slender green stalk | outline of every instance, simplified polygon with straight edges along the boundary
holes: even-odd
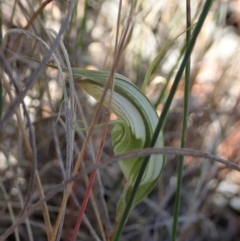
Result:
[[[175,199],[173,223],[172,228],[172,234],[171,241],[175,241],[177,236],[178,219],[179,215],[180,206],[181,200],[182,178],[182,175],[184,163],[184,156],[180,156],[180,159],[178,165],[178,171],[177,186]],[[186,144],[186,133],[188,121],[188,114],[190,87],[190,61],[191,59],[189,58],[185,71],[185,77],[184,98],[184,109],[182,127],[181,148],[185,148]],[[190,0],[186,0],[186,29],[187,27],[186,36],[186,47],[188,47],[190,42],[191,35],[191,31],[189,28],[191,25],[191,7]]]
[[[178,38],[183,34],[185,33],[183,32],[182,32],[173,39],[166,44],[164,46],[159,52],[154,59],[148,69],[143,82],[141,89],[141,90],[144,94],[147,85],[149,82],[149,81],[154,69],[155,69],[157,65],[161,60],[166,53],[167,51],[175,41]],[[182,50],[180,56],[181,58],[184,52]],[[178,62],[177,60],[177,65],[180,60],[180,58]],[[175,65],[174,68],[175,70]],[[172,72],[173,74],[173,71]]]
[[[85,0],[84,7],[84,12],[80,27],[77,30],[77,34],[76,39],[77,37],[76,45],[77,45],[76,47],[81,49],[81,50],[83,49],[84,41],[86,36],[87,28],[86,24],[87,22],[87,15],[89,7],[88,6],[88,2],[89,1]]]
[[[195,44],[197,38],[199,34],[205,20],[212,4],[214,0],[206,0],[202,11],[193,33],[193,34],[188,47],[187,46],[186,52],[183,59],[179,69],[176,75],[174,82],[167,99],[161,115],[150,144],[149,147],[153,147],[154,146],[160,132],[164,123],[166,117],[180,81],[185,68],[189,60],[190,56]],[[131,193],[128,200],[127,204],[120,221],[119,222],[118,228],[115,233],[113,239],[114,241],[118,241],[120,237],[127,219],[130,212],[133,201],[140,183],[146,167],[148,163],[150,156],[148,156],[144,158],[141,168],[137,177]]]
[[[144,94],[147,85],[153,72],[156,67],[160,62],[163,58],[167,52],[167,51],[178,38],[185,33],[188,29],[187,28],[186,30],[182,32],[168,42],[163,47],[158,53],[153,60],[150,65],[145,76],[143,83],[141,87],[141,90]],[[165,92],[167,86],[175,70],[179,64],[180,61],[184,53],[185,49],[185,45],[184,45],[180,52],[180,55],[178,59],[172,69],[168,77],[167,82],[155,105],[153,106],[157,107],[157,106],[160,102]],[[195,25],[193,24],[189,29],[192,29]]]
[[[166,95],[166,91],[170,81],[181,60],[184,54],[186,48],[185,44],[180,51],[179,57],[178,58],[176,62],[172,68],[168,76],[165,84],[162,90],[161,91],[160,95],[159,95],[157,100],[155,104],[154,103],[154,107],[157,108],[158,105],[162,102],[165,95]]]
[[[166,84],[164,86],[157,100],[154,104],[155,108],[162,102],[165,95],[166,95],[166,91],[169,84],[170,80],[172,77],[175,71],[179,65],[180,61],[182,58],[184,54],[186,49],[186,45],[182,45],[184,46],[181,48],[179,56],[171,70],[167,78]],[[193,17],[191,23],[192,21],[191,26],[184,31],[185,33],[188,30],[192,30],[195,25],[196,19],[198,15],[198,10]]]
[[[2,45],[2,4],[0,0],[0,48]]]

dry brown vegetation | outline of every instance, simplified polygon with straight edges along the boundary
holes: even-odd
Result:
[[[50,52],[41,41],[50,45],[55,37],[47,28],[58,32],[60,27],[64,25],[70,6],[70,1],[46,1],[46,6],[36,0],[1,0],[3,39],[1,50],[1,80],[3,88],[3,117],[15,105],[14,111],[1,127],[0,164],[0,235],[5,235],[7,230],[16,224],[7,238],[2,240],[32,240],[36,241],[49,240],[51,229],[55,224],[62,200],[64,186],[43,205],[32,206],[40,199],[48,194],[69,177],[65,163],[68,158],[76,161],[84,141],[96,104],[91,98],[77,88],[77,96],[61,78],[58,71],[43,66],[39,75],[25,95],[23,103],[15,102],[21,92],[28,86],[34,72],[41,64],[25,58],[26,56],[41,60]],[[189,123],[187,133],[187,148],[197,150],[219,156],[238,164],[240,159],[240,81],[239,55],[240,45],[239,19],[240,1],[221,0],[214,3],[198,38],[191,60],[191,91],[189,107]],[[182,197],[179,220],[178,241],[240,241],[240,173],[222,165],[194,157],[186,157],[183,174]],[[122,52],[116,71],[129,78],[140,87],[149,66],[158,52],[170,41],[185,30],[185,1],[170,0],[166,1],[139,0],[136,9],[125,48]],[[117,23],[118,1],[108,0],[77,0],[71,17],[62,38],[71,66],[91,69],[110,70],[112,65]],[[178,156],[168,156],[167,164],[157,186],[149,196],[133,210],[125,227],[121,240],[170,240],[175,191],[176,185]],[[114,222],[116,205],[125,183],[119,168],[116,162],[99,170],[77,239],[82,241],[107,240]],[[161,59],[152,77],[146,94],[154,105],[168,79],[171,80],[157,109],[160,114],[178,66],[178,60],[185,38],[184,34],[177,38]],[[80,206],[84,197],[89,176],[83,173],[75,183],[67,204],[65,219],[61,228],[62,232],[56,240],[70,240]],[[164,133],[165,146],[180,147],[184,86],[183,80],[179,86],[166,122]],[[102,139],[102,128],[96,128],[91,136],[82,169],[92,165]],[[113,155],[110,136],[112,127],[110,124],[101,159],[102,161]],[[120,24],[120,32],[125,28],[131,1],[123,1]],[[192,1],[192,12],[193,22],[196,20],[204,1]],[[58,43],[55,53],[62,67],[67,65],[63,50]],[[71,124],[67,125],[66,102],[70,107]],[[103,109],[97,123],[103,123],[106,119],[106,109]],[[24,217],[24,222],[18,225],[18,217]],[[73,144],[70,151],[68,145],[71,140]],[[33,212],[24,216],[33,207]],[[74,137],[67,135],[70,130]],[[47,224],[48,216],[51,224]]]

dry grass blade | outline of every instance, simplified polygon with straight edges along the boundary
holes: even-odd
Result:
[[[50,48],[50,49],[44,57],[42,61],[34,72],[29,78],[28,82],[24,90],[20,92],[18,96],[14,102],[2,118],[0,122],[0,129],[2,129],[4,125],[9,119],[13,114],[15,110],[19,105],[28,92],[36,81],[38,77],[41,73],[48,61],[50,57],[51,57],[61,38],[61,37],[65,31],[71,16],[72,12],[74,8],[74,2],[75,1],[71,0],[69,8],[65,19],[57,35]],[[1,50],[0,53],[0,59],[3,64],[5,60],[5,59],[3,54]]]
[[[125,184],[118,165],[114,163],[123,158],[127,158],[133,155],[151,154],[159,151],[169,153],[164,170],[156,186],[147,198],[132,211],[122,233],[121,240],[169,240],[169,236],[176,184],[177,157],[183,153],[174,147],[179,147],[182,128],[184,85],[182,78],[179,85],[168,115],[164,132],[164,145],[173,147],[160,150],[140,150],[124,156],[114,157],[111,136],[113,125],[108,125],[106,138],[102,135],[103,127],[107,128],[106,117],[109,113],[105,107],[99,108],[97,116],[92,116],[97,107],[95,102],[72,82],[71,67],[89,70],[105,70],[115,72],[125,76],[139,87],[146,85],[145,94],[155,106],[158,114],[162,112],[165,100],[169,93],[186,41],[184,34],[177,35],[186,31],[186,20],[187,13],[185,1],[171,0],[105,1],[69,1],[3,0],[0,4],[1,8],[0,19],[1,28],[0,75],[2,86],[2,106],[0,157],[1,190],[0,195],[0,235],[3,240],[30,240],[50,238],[61,204],[62,198],[69,183],[76,181],[63,211],[55,241],[71,237],[77,218],[77,213],[81,206],[88,186],[90,173],[97,168],[97,175],[92,188],[89,202],[84,213],[82,225],[77,232],[78,239],[99,241],[109,237],[116,217],[116,206]],[[197,157],[185,157],[177,238],[180,241],[190,240],[233,241],[239,241],[240,197],[239,193],[240,177],[239,169],[240,115],[239,58],[240,46],[240,5],[238,0],[214,1],[214,2],[194,48],[191,58],[190,90],[188,126],[186,132],[186,147],[185,154],[198,155]],[[191,2],[193,24],[196,22],[206,0]],[[72,176],[72,169],[78,158],[84,142],[88,143],[85,153],[81,158],[80,175],[76,170],[76,176]],[[202,161],[203,158],[213,158],[206,153],[217,155],[228,160],[235,160],[235,164],[215,157],[215,161]],[[101,153],[101,164],[94,164],[100,145],[104,142]],[[98,116],[95,128],[86,139],[91,121]],[[50,64],[59,65],[59,71],[46,67],[49,58]],[[43,59],[42,63],[31,62],[25,56],[35,59]],[[60,67],[68,68],[69,75],[65,76]],[[117,123],[116,117],[112,112],[110,122]],[[114,88],[110,77],[108,88]],[[202,151],[201,156],[192,149]]]
[[[25,202],[19,216],[21,216],[25,213],[30,201],[31,196],[34,188],[35,178],[38,192],[40,197],[43,198],[44,194],[41,182],[38,175],[37,164],[36,147],[36,143],[35,136],[32,124],[31,125],[31,120],[24,101],[22,101],[25,117],[26,115],[27,123],[29,128],[30,136],[30,142],[29,142],[26,131],[24,127],[23,121],[20,115],[18,110],[16,110],[16,113],[19,125],[27,154],[28,158],[32,163],[30,166],[31,168],[31,174],[29,182],[28,189],[26,197]],[[51,234],[51,224],[49,216],[48,209],[46,203],[44,203],[43,208],[43,214],[47,232],[48,238],[50,238]],[[16,81],[11,72],[10,66],[8,64],[6,60],[4,63],[5,70],[8,74],[15,88],[17,93],[20,93],[20,88],[17,81]],[[9,93],[10,99],[12,99],[10,90]],[[7,83],[4,84],[7,85]]]
[[[189,149],[185,149],[170,147],[165,147],[163,148],[148,148],[134,151],[106,159],[100,164],[96,164],[92,166],[80,171],[69,179],[60,184],[56,186],[54,190],[50,191],[44,198],[40,200],[31,207],[27,212],[17,219],[15,223],[10,227],[6,231],[0,238],[0,241],[4,241],[15,229],[17,227],[30,215],[37,209],[45,202],[50,199],[56,194],[64,189],[68,185],[80,177],[84,174],[90,173],[97,169],[106,167],[108,165],[118,162],[122,160],[127,160],[128,158],[135,157],[145,156],[157,154],[170,155],[176,155],[191,156],[201,158],[226,165],[229,168],[240,172],[240,168],[237,164],[207,153]]]
[[[121,55],[122,49],[124,48],[126,39],[127,37],[131,22],[135,5],[133,4],[131,8],[126,26],[126,27],[123,33],[122,38],[119,44],[118,50],[114,59],[112,67],[110,72],[109,77],[106,83],[105,90],[104,90],[98,106],[95,112],[90,125],[86,138],[84,142],[76,163],[73,170],[73,175],[74,175],[78,172],[86,150],[88,143],[96,122],[100,113],[101,107],[109,86],[113,88],[113,84],[110,84],[113,82],[113,78],[115,71],[117,65]],[[72,185],[72,182],[67,188],[63,198],[60,210],[55,224],[51,241],[54,241],[56,237],[60,223],[60,221],[65,209],[67,201],[71,192],[73,183]]]

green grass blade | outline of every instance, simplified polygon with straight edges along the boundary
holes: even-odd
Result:
[[[183,169],[184,163],[184,156],[180,156],[180,159],[178,165],[178,171],[177,186],[175,199],[174,210],[173,219],[172,234],[171,241],[175,241],[177,236],[178,219],[179,215],[180,206],[181,200],[182,178]],[[185,148],[186,144],[186,133],[188,121],[188,112],[189,104],[188,106],[189,101],[190,87],[190,60],[189,58],[185,71],[185,76],[184,97],[184,109],[182,127],[181,148]],[[190,0],[186,0],[186,13],[187,11],[186,20],[187,29],[186,34],[186,47],[188,47],[190,42],[191,35],[191,31],[192,30],[188,29],[191,24],[191,11]]]
[[[141,90],[144,94],[147,85],[149,82],[151,76],[153,72],[153,71],[159,62],[166,52],[177,39],[188,30],[188,29],[179,34],[174,38],[166,44],[164,46],[156,56],[149,67],[145,76],[141,89]],[[195,25],[193,25],[188,28],[190,29]]]
[[[165,119],[167,115],[171,104],[181,78],[185,68],[188,62],[194,46],[197,38],[199,34],[205,20],[212,4],[215,0],[207,0],[205,3],[202,11],[198,21],[194,30],[188,47],[187,47],[185,55],[179,69],[177,73],[172,87],[164,107],[160,118],[154,133],[153,137],[149,146],[149,147],[153,147],[154,146],[160,132],[164,123]],[[114,241],[118,241],[120,237],[126,221],[131,209],[132,204],[138,188],[147,165],[150,157],[149,156],[145,158],[144,159],[144,160],[141,168],[137,177],[136,181],[134,185],[125,209],[122,216],[117,229],[113,238]]]
[[[185,47],[187,46],[184,45],[181,50],[180,53],[180,54],[176,62],[172,68],[168,76],[165,84],[162,90],[161,91],[160,95],[159,95],[157,100],[154,104],[154,107],[157,108],[159,104],[163,101],[164,97],[165,95],[166,97],[166,91],[170,81],[176,69],[179,65],[180,61],[182,58],[185,51]]]

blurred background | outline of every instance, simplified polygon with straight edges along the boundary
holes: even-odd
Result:
[[[240,162],[240,65],[240,1],[219,0],[214,2],[198,38],[191,59],[191,92],[189,106],[189,123],[187,133],[187,147],[219,156],[236,163]],[[126,76],[140,88],[147,70],[155,57],[169,42],[174,41],[166,49],[152,75],[146,90],[146,94],[160,115],[163,106],[170,89],[181,59],[185,41],[186,15],[186,2],[178,0],[138,0],[126,46],[117,67],[117,72]],[[240,241],[240,174],[216,163],[191,157],[185,157],[182,197],[178,233],[178,241],[192,240],[197,241]],[[1,0],[2,33],[3,37],[1,49],[20,90],[24,89],[30,76],[39,64],[26,58],[26,56],[40,60],[49,51],[40,40],[50,45],[53,37],[49,29],[58,32],[64,20],[69,7],[69,2],[60,0],[42,2],[33,0]],[[27,95],[24,100],[35,136],[37,167],[40,181],[45,195],[64,179],[63,167],[66,156],[66,140],[63,84],[58,71],[46,67]],[[72,67],[76,67],[101,70],[110,70],[112,65],[117,23],[118,1],[108,0],[76,0],[74,10],[62,40]],[[1,134],[0,157],[0,231],[1,235],[14,223],[23,206],[31,177],[31,165],[32,154],[30,125],[21,106],[5,125]],[[125,227],[122,240],[170,240],[171,227],[177,176],[177,161],[180,157],[170,156],[157,186],[146,199],[133,210]],[[116,205],[125,184],[118,165],[111,165],[99,171],[98,177],[93,189],[93,196],[87,207],[84,221],[79,231],[77,240],[104,240],[103,229],[106,235],[114,222]],[[84,121],[88,127],[97,103],[78,88],[78,103],[75,109],[76,119],[71,125],[76,132],[73,153],[73,162],[77,158],[86,134]],[[167,119],[164,131],[165,146],[180,147],[183,111],[184,77],[178,88]],[[40,207],[5,240],[28,240],[41,241],[48,240],[42,212]],[[85,194],[87,179],[83,176],[74,186],[74,191],[68,202],[61,240],[68,240],[74,228],[79,207]],[[1,77],[3,89],[3,113],[9,109],[18,94],[9,75],[1,70]],[[101,128],[95,128],[85,159],[84,165],[88,166],[92,164],[101,140]],[[58,193],[47,202],[51,223],[55,223],[63,193]],[[119,31],[124,30],[131,5],[130,1],[123,0]],[[191,1],[192,22],[196,23],[204,1]],[[110,136],[111,126],[105,142],[102,160],[113,155]],[[62,66],[67,66],[63,50],[58,46],[55,53]],[[30,196],[30,205],[36,202],[40,195],[35,187]],[[99,123],[104,122],[107,111],[103,109]],[[43,3],[47,3],[39,12],[37,11]],[[96,212],[101,216],[99,221]]]

